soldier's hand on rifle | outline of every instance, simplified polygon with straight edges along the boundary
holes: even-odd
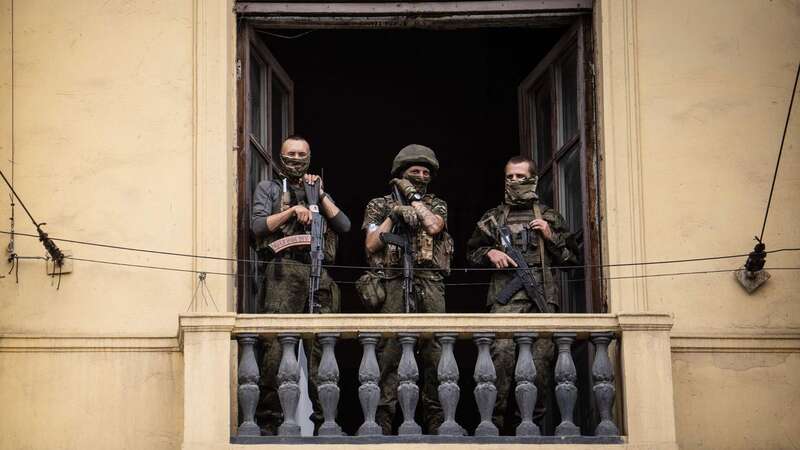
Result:
[[[397,205],[392,208],[389,216],[393,223],[397,224],[401,221],[408,225],[408,226],[412,228],[416,228],[418,224],[418,217],[416,212],[412,206],[406,206]]]
[[[517,265],[512,258],[505,253],[499,250],[493,249],[488,251],[486,255],[489,260],[496,268],[500,268],[517,267]]]
[[[303,177],[304,182],[305,182],[310,185],[313,185],[318,179],[320,183],[320,195],[321,197],[324,192],[323,187],[323,182],[321,177],[317,175],[309,174],[305,174]]]
[[[410,201],[418,192],[414,186],[408,179],[403,179],[393,178],[390,183],[396,185],[406,198]]]
[[[301,224],[306,225],[311,222],[311,211],[304,206],[300,205],[294,205],[292,209],[297,219]]]
[[[548,222],[543,219],[534,219],[528,224],[532,229],[539,230],[546,239],[552,241],[553,237],[553,233]]]

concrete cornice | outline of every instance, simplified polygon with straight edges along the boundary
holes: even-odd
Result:
[[[777,329],[775,330],[754,330],[748,333],[729,333],[717,331],[705,331],[677,332],[672,334],[671,339],[672,353],[800,353],[800,329]]]
[[[671,314],[663,313],[630,313],[622,312],[617,315],[620,329],[624,331],[664,331],[668,332],[672,329],[674,321]]]
[[[179,342],[177,336],[70,336],[17,334],[0,335],[0,353],[7,352],[17,352],[22,353],[45,352],[55,353],[63,352],[180,352]]]

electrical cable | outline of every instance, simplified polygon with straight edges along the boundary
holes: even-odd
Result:
[[[11,185],[13,188],[15,176],[15,88],[14,77],[15,73],[14,60],[14,0],[11,0],[11,20],[10,29],[11,33],[10,40],[10,60],[11,66],[10,75],[11,97],[11,162]],[[6,249],[8,254],[8,261],[12,263],[13,268],[14,260],[16,253],[14,232],[15,230],[15,206],[13,194],[9,194],[11,214],[10,219],[10,227],[11,235]]]
[[[254,275],[189,269],[185,269],[163,266],[155,266],[143,264],[123,263],[122,262],[101,260],[86,258],[80,258],[72,256],[65,257],[77,261],[119,266],[188,273],[254,278]],[[734,268],[730,269],[721,269],[697,271],[677,272],[640,275],[611,277],[598,277],[597,280],[602,279],[611,280],[676,276],[717,273],[734,272],[741,268]],[[469,286],[488,285],[489,283],[445,283],[445,285],[456,286]],[[769,270],[800,270],[800,267],[776,267]],[[335,280],[336,283],[347,284],[352,284],[356,282],[355,280]],[[587,280],[586,278],[578,278],[574,279],[565,279],[564,282],[579,282]]]
[[[43,245],[50,256],[53,260],[55,265],[60,267],[63,263],[64,255],[55,243],[41,227],[46,224],[43,222],[37,222],[32,215],[3,172],[0,169],[0,176],[7,185],[22,207],[36,228],[38,236],[36,236]],[[5,234],[9,234],[7,231]]]
[[[793,103],[794,101],[798,83],[798,78],[800,78],[800,62],[798,65],[794,82],[792,93],[789,104],[784,128],[779,150],[778,156],[774,172],[767,204],[765,212],[765,215],[760,236],[757,240],[760,244],[762,241],[768,216],[776,180],[779,169],[781,158],[792,110]]]
[[[129,251],[191,258],[233,262],[239,262],[263,264],[284,264],[309,265],[305,263],[290,261],[267,261],[221,257],[157,250],[139,248],[62,238],[49,238],[55,241]],[[599,268],[608,267],[622,267],[644,265],[655,265],[730,259],[748,256],[748,254],[735,254],[729,255],[652,261],[642,262],[607,264],[558,266],[550,266],[551,268],[564,269]],[[461,273],[487,271],[508,271],[517,270],[513,268],[507,268],[503,269],[482,267],[467,267],[463,268],[451,268],[451,272],[457,272]],[[363,270],[376,270],[373,266],[329,264],[322,264],[326,268],[348,269]],[[791,251],[800,251],[800,248],[780,248],[766,253],[775,253]],[[418,271],[438,271],[438,268],[414,268]],[[38,237],[33,234],[16,232],[17,235],[29,237]],[[0,230],[0,234],[10,234],[10,231]]]

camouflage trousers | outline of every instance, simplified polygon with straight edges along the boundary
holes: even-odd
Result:
[[[393,423],[397,410],[398,401],[397,392],[399,381],[397,371],[402,352],[401,346],[395,337],[382,341],[377,352],[381,374],[380,384],[381,394],[376,419],[377,423],[382,427],[384,435],[391,435],[393,431]],[[438,397],[438,382],[437,367],[441,354],[441,346],[432,338],[420,339],[417,346],[421,357],[419,366],[422,386],[421,397],[424,414],[423,424],[428,434],[435,434],[443,421],[443,414]],[[418,313],[445,313],[444,287],[443,278],[437,274],[414,277],[414,290],[416,301],[416,309]],[[401,313],[405,311],[402,277],[387,279],[385,283],[386,299],[380,313]]]
[[[303,265],[291,265],[292,260],[285,259],[289,264],[268,264],[260,287],[259,310],[264,313],[273,314],[290,314],[307,312],[309,266]],[[263,434],[275,436],[278,426],[284,421],[277,390],[279,384],[277,380],[277,373],[281,358],[282,349],[276,338],[271,338],[264,341],[263,357],[260,366],[260,397],[256,415]],[[317,389],[317,374],[321,353],[321,348],[316,340],[303,338],[303,346],[308,363],[309,396],[313,406],[313,412],[310,418],[315,424],[315,432],[323,420]],[[318,293],[322,314],[339,312],[339,292],[338,287],[323,269]]]
[[[513,429],[519,421],[519,414],[516,410],[510,417],[508,409],[509,397],[515,396],[515,388],[514,375],[516,360],[516,350],[514,341],[510,339],[497,339],[492,346],[491,353],[497,376],[496,384],[497,392],[493,421],[500,430],[501,434],[513,434]],[[533,417],[535,422],[540,423],[546,412],[546,406],[550,401],[550,397],[554,387],[554,376],[553,372],[555,352],[555,346],[551,340],[539,339],[534,342],[532,350],[536,375],[534,382],[538,390],[538,394]],[[491,309],[491,313],[527,313],[538,310],[528,298],[515,299],[505,305],[494,303]]]

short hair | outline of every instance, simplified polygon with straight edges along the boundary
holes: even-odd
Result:
[[[517,155],[512,157],[507,161],[506,165],[510,164],[514,164],[527,163],[529,168],[529,176],[537,176],[537,170],[535,164],[533,160],[525,156],[521,155]]]
[[[306,143],[309,149],[309,151],[311,150],[311,146],[309,141],[306,138],[299,134],[291,134],[283,141],[284,143],[291,140],[296,141],[301,141]]]

